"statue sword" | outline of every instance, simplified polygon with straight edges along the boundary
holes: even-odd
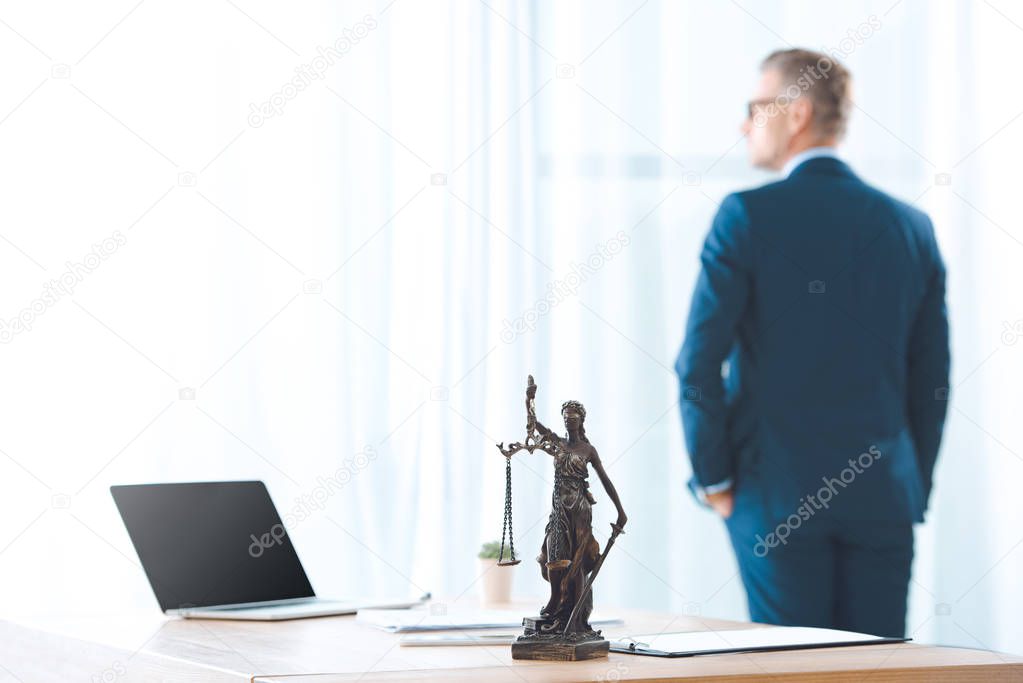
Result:
[[[566,623],[563,635],[567,635],[570,627],[577,613],[604,561],[609,551],[613,545],[618,535],[624,533],[623,528],[611,522],[612,532],[603,552],[598,559],[585,584],[580,599],[576,604],[571,613]]]

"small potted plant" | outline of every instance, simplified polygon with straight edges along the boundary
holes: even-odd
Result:
[[[500,542],[494,541],[483,544],[478,555],[479,563],[479,574],[482,585],[481,600],[483,604],[502,604],[510,602],[513,573],[513,566],[498,566],[498,561],[500,554]],[[508,559],[508,551],[506,547],[505,559]]]

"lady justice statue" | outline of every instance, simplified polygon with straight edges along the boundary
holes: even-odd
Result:
[[[567,401],[562,406],[562,416],[567,435],[562,437],[536,420],[534,400],[537,388],[532,376],[528,376],[526,395],[527,421],[525,443],[498,444],[498,448],[508,460],[520,450],[542,451],[552,456],[554,463],[554,486],[551,512],[538,560],[543,578],[550,583],[551,597],[538,616],[524,618],[524,633],[512,646],[513,659],[579,660],[606,656],[610,645],[588,622],[592,609],[592,583],[615,540],[623,531],[627,518],[614,485],[607,476],[596,450],[587,438],[584,424],[587,411],[578,401]],[[591,506],[596,503],[588,487],[588,465],[592,465],[605,491],[617,509],[617,521],[611,524],[612,533],[602,553],[593,535]],[[510,477],[506,489],[506,527],[510,529]],[[517,563],[512,548],[512,560],[503,564]]]

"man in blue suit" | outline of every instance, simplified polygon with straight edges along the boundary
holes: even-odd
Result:
[[[700,272],[677,365],[681,388],[681,416],[694,476],[690,488],[725,519],[754,622],[839,628],[887,636],[903,636],[913,548],[913,523],[923,522],[946,412],[950,356],[945,301],[945,270],[928,216],[861,181],[835,154],[851,109],[850,76],[842,65],[822,54],[802,49],[774,52],[763,62],[760,85],[743,126],[753,165],[782,172],[780,181],[725,197],[703,246]]]

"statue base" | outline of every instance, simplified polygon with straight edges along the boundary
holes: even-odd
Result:
[[[603,638],[600,631],[588,631],[564,634],[560,632],[543,633],[541,627],[550,623],[550,618],[541,616],[523,618],[524,635],[517,638],[512,645],[512,658],[520,660],[575,661],[608,657],[610,642]]]

